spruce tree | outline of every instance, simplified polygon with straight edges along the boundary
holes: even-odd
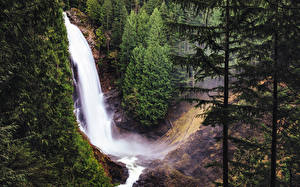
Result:
[[[131,59],[130,57],[130,62],[128,65],[126,69],[126,73],[124,78],[124,82],[122,86],[122,90],[123,96],[122,104],[124,108],[134,114],[139,104],[139,92],[140,90],[138,89],[141,84],[142,79],[141,74],[142,71],[143,73],[143,63],[146,49],[143,46],[139,45],[133,49]],[[136,119],[137,118],[137,114],[135,114]]]

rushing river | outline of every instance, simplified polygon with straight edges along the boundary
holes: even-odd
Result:
[[[80,128],[89,138],[92,144],[99,148],[103,152],[108,155],[111,155],[119,159],[118,161],[123,162],[129,170],[129,177],[125,184],[119,185],[122,186],[131,187],[138,179],[144,168],[143,166],[139,165],[139,158],[148,159],[153,159],[162,158],[167,153],[165,145],[153,143],[135,134],[126,134],[125,138],[115,138],[121,136],[115,136],[113,133],[113,128],[115,128],[110,117],[107,113],[104,102],[104,98],[94,60],[91,50],[85,38],[77,26],[71,24],[65,13],[64,14],[65,23],[67,30],[69,45],[69,50],[72,62],[75,88],[76,88],[74,101],[77,118],[80,124]]]

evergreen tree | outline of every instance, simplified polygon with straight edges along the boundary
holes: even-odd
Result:
[[[33,164],[30,157],[34,155],[30,153],[28,148],[19,140],[14,139],[13,136],[15,130],[18,126],[11,125],[3,126],[3,122],[0,121],[1,126],[0,129],[0,152],[1,150],[0,158],[1,162],[0,165],[1,169],[0,174],[0,184],[4,186],[8,186],[19,185],[26,182],[26,178],[28,175],[28,171],[25,170],[28,169],[29,164]]]
[[[125,2],[126,9],[129,11],[130,14],[131,10],[133,10],[133,8],[135,4],[135,1],[137,0],[124,0]]]
[[[143,10],[141,10],[137,15],[135,11],[131,11],[130,15],[127,17],[127,21],[125,25],[123,34],[122,38],[122,42],[120,46],[121,50],[120,59],[121,64],[119,69],[122,75],[125,74],[125,73],[127,66],[131,59],[133,49],[139,45],[140,44],[144,47],[146,47],[146,40],[149,30],[149,23],[148,25],[149,18],[148,14]]]
[[[89,17],[93,22],[93,23],[98,25],[100,24],[104,24],[102,23],[103,21],[103,14],[102,10],[103,12],[100,2],[97,0],[87,0],[86,3],[86,11]]]
[[[135,12],[133,11],[132,10],[130,14],[127,18],[122,38],[122,42],[120,46],[121,51],[120,58],[120,64],[119,71],[123,74],[125,73],[126,69],[127,66],[130,61],[132,54],[133,49],[137,46],[137,16]]]
[[[142,77],[141,89],[140,93],[139,104],[136,110],[140,120],[142,124],[147,125],[153,125],[157,123],[157,121],[164,118],[167,112],[169,100],[172,94],[171,79],[170,72],[171,74],[171,63],[167,56],[169,52],[168,46],[163,46],[150,44],[147,48],[144,59],[143,70],[146,72],[143,72]]]
[[[72,8],[77,8],[81,10],[81,11],[85,11],[86,9],[86,0],[63,0],[62,3],[63,1],[63,6],[64,10],[68,10]]]
[[[0,36],[1,49],[4,53],[0,53],[2,61],[0,65],[1,76],[0,85],[0,90],[1,105],[0,110],[1,118],[0,122],[1,150],[1,168],[0,177],[1,185],[20,186],[63,186],[74,185],[111,186],[109,179],[105,174],[103,169],[94,158],[91,148],[78,132],[78,127],[73,112],[72,89],[72,79],[68,55],[68,41],[61,8],[58,1],[47,1],[39,2],[31,0],[19,2],[13,1],[0,3],[3,10],[0,15],[1,19]]]
[[[277,135],[278,107],[278,39],[279,41],[278,34],[278,17],[277,19],[278,13],[278,1],[276,0],[275,5],[275,17],[273,39],[274,44],[273,51],[274,49],[273,66],[273,99],[272,103],[273,107],[272,114],[272,135],[271,156],[271,169],[270,186],[276,186],[276,169],[277,149]]]
[[[186,65],[187,67],[192,66],[196,71],[195,75],[196,81],[202,81],[208,78],[218,78],[222,77],[224,82],[221,86],[214,86],[212,89],[197,87],[186,88],[186,90],[194,91],[207,92],[209,93],[214,92],[209,99],[187,98],[188,101],[197,102],[196,107],[201,107],[206,104],[211,103],[211,111],[205,121],[205,125],[223,125],[223,137],[222,135],[223,145],[222,149],[223,151],[223,186],[228,186],[228,134],[229,122],[231,121],[229,118],[231,105],[228,101],[229,97],[230,83],[229,84],[230,76],[229,70],[232,63],[229,58],[234,52],[233,48],[236,43],[238,43],[238,39],[234,38],[235,28],[239,27],[237,22],[234,21],[234,16],[236,9],[234,7],[236,1],[223,1],[213,0],[211,1],[180,1],[181,5],[185,8],[186,12],[190,12],[191,16],[195,18],[200,17],[202,22],[197,22],[192,19],[186,19],[184,22],[172,24],[174,28],[178,28],[181,32],[187,36],[191,44],[193,44],[195,48],[195,53],[183,56],[179,54],[175,58],[178,62]],[[207,10],[214,11],[218,10],[222,12],[221,16],[217,22],[206,19],[205,14],[204,14]]]
[[[163,1],[161,0],[149,0],[144,4],[144,8],[149,15],[150,15],[152,14],[154,9],[157,8],[159,8],[161,5]]]
[[[242,38],[236,58],[238,62],[236,76],[236,81],[234,84],[234,92],[239,94],[238,100],[241,103],[239,107],[243,109],[234,116],[235,120],[252,126],[255,133],[266,134],[262,141],[254,141],[254,137],[244,137],[242,141],[237,144],[238,150],[236,156],[240,162],[235,162],[233,169],[239,168],[240,173],[233,177],[241,184],[253,185],[262,184],[266,186],[276,186],[276,170],[282,172],[285,170],[283,166],[278,167],[275,160],[286,160],[287,150],[281,150],[275,149],[290,141],[289,139],[289,128],[285,129],[285,126],[281,126],[280,123],[289,124],[286,119],[293,113],[297,113],[297,109],[292,111],[290,107],[297,97],[294,95],[292,100],[287,99],[287,93],[292,94],[288,90],[293,90],[294,88],[287,88],[284,78],[287,75],[290,68],[291,60],[287,60],[285,56],[291,56],[287,50],[291,52],[297,49],[296,45],[292,45],[287,48],[288,39],[283,36],[289,32],[293,37],[293,41],[300,39],[295,34],[295,21],[292,17],[291,20],[287,25],[283,20],[287,19],[287,15],[292,12],[288,2],[282,6],[286,8],[279,9],[276,1],[269,2],[261,1],[256,2],[245,2],[240,5],[241,9],[239,17],[241,24],[239,36]],[[243,160],[240,154],[245,147],[245,142],[247,142],[247,154],[243,153]],[[266,163],[271,159],[271,167]],[[283,140],[281,132],[285,134],[285,138]],[[288,184],[282,178],[281,183]],[[265,122],[269,119],[272,123]],[[293,121],[290,127],[293,128]],[[278,137],[282,142],[277,141]],[[282,127],[282,131],[277,131]],[[275,155],[280,155],[279,158]]]
[[[149,22],[149,16],[143,8],[138,14],[137,19],[137,39],[138,43],[142,44],[145,48],[146,46],[146,40],[149,30],[150,25]],[[163,36],[160,38],[162,39],[165,37]]]
[[[111,0],[104,0],[104,2],[102,6],[103,17],[103,21],[102,25],[104,26],[105,30],[109,30],[111,29],[111,25],[113,18],[113,9]]]
[[[142,71],[143,73],[143,63],[146,49],[142,46],[140,45],[136,47],[135,47],[133,51],[132,52],[132,56],[128,65],[126,69],[126,72],[122,89],[123,95],[123,100],[122,104],[125,109],[133,113],[137,111],[138,110],[136,110],[139,104],[139,91],[141,90],[138,90],[142,80],[141,73]],[[135,114],[135,117],[137,117],[137,114]]]
[[[125,4],[123,0],[114,0],[113,7],[113,13],[112,32],[112,43],[115,47],[119,47],[120,44],[122,39],[123,31],[126,20],[126,18],[128,14],[126,9]]]
[[[123,90],[123,106],[138,120],[144,125],[149,126],[157,124],[158,120],[163,119],[167,111],[168,103],[172,93],[171,76],[171,70],[172,66],[168,55],[169,53],[169,48],[166,44],[162,45],[160,39],[164,37],[163,30],[163,22],[158,9],[155,9],[150,18],[150,30],[147,39],[147,46],[146,48],[141,44],[133,50],[133,56],[127,68],[124,81]]]

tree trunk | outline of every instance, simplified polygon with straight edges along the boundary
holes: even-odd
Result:
[[[277,124],[278,104],[278,90],[277,86],[278,80],[277,74],[278,48],[278,41],[277,24],[277,20],[276,20],[274,32],[274,65],[273,72],[274,70],[273,83],[273,98],[272,125],[272,138],[271,157],[271,172],[270,185],[271,187],[275,187],[276,185],[276,165],[277,139]],[[277,0],[276,3],[276,16],[278,12],[278,6],[277,8],[278,2]]]
[[[228,75],[229,77],[229,0],[227,0],[226,3],[226,27],[225,46],[225,58],[224,83],[224,107],[223,136],[223,186],[226,187],[228,186],[228,97],[229,93],[228,89],[229,80]]]

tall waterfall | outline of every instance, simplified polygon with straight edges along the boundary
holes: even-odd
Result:
[[[113,128],[111,119],[106,112],[103,93],[102,93],[99,79],[92,53],[90,48],[86,40],[80,30],[75,25],[71,24],[65,13],[64,14],[65,24],[67,29],[69,44],[69,50],[73,64],[74,82],[76,89],[75,107],[78,121],[79,121],[81,130],[88,136],[92,144],[101,149],[105,153],[119,158],[119,161],[125,163],[129,171],[129,177],[124,185],[119,186],[132,186],[134,182],[138,179],[144,168],[144,167],[137,165],[138,157],[136,156],[157,158],[163,155],[161,150],[167,150],[159,145],[151,143],[138,135],[126,134],[126,138],[119,139],[113,138],[112,129]]]

